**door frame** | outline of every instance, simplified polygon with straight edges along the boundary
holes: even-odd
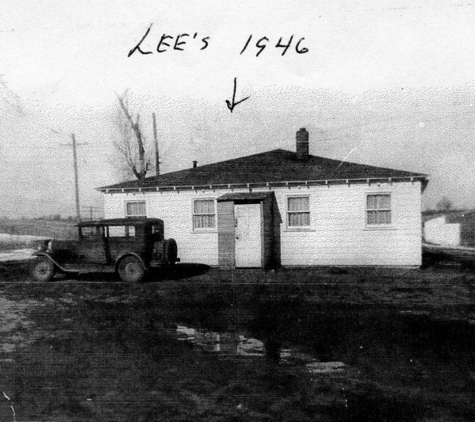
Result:
[[[263,213],[263,201],[249,203],[244,203],[234,202],[234,207],[235,229],[234,238],[235,246],[234,250],[235,268],[263,268],[264,264],[263,260],[264,256],[264,233],[263,226],[264,222]],[[236,227],[237,225],[236,206],[240,206],[243,205],[259,205],[259,233],[260,247],[258,252],[259,254],[259,266],[247,266],[249,267],[243,266],[237,266],[237,247],[236,242],[237,238]]]
[[[280,266],[280,231],[281,219],[274,192],[269,190],[262,192],[230,192],[218,198],[217,199],[217,218],[218,240],[218,267],[222,269],[236,269],[236,264],[235,257],[236,253],[235,242],[235,214],[234,209],[235,205],[244,204],[259,204],[261,215],[260,222],[261,244],[261,268],[275,268]]]

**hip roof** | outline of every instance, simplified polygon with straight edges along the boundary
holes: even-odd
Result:
[[[138,180],[124,182],[98,188],[98,190],[105,192],[120,190],[139,189],[194,187],[224,185],[243,185],[293,183],[302,184],[313,181],[324,181],[378,179],[415,179],[427,181],[428,177],[424,174],[373,166],[342,161],[310,155],[306,160],[299,160],[295,152],[279,149],[271,151],[173,172],[147,178],[140,184]]]

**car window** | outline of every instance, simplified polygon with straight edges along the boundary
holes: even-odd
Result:
[[[135,237],[136,235],[136,231],[134,226],[129,225],[127,225],[122,226],[109,226],[109,237]]]
[[[102,234],[101,227],[81,227],[81,231],[83,239],[84,238],[90,238],[101,237]]]
[[[109,229],[109,237],[125,237],[126,235],[125,230],[125,226],[110,226]]]

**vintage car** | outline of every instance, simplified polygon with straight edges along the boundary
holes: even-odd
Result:
[[[123,281],[132,282],[138,282],[142,280],[146,272],[154,267],[172,266],[179,261],[177,254],[177,245],[174,239],[164,239],[164,226],[162,220],[154,218],[135,218],[106,219],[95,221],[82,222],[78,224],[78,240],[59,240],[51,239],[43,241],[34,255],[31,267],[32,276],[37,280],[43,282],[51,280],[56,273],[106,271],[115,271]]]

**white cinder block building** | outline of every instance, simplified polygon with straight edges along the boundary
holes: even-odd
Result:
[[[200,263],[224,268],[247,267],[302,266],[328,265],[333,266],[419,266],[421,262],[421,195],[428,181],[427,176],[422,174],[345,162],[309,155],[308,133],[304,128],[297,131],[296,152],[276,150],[147,178],[140,186],[137,180],[99,188],[104,194],[105,218],[143,216],[160,218],[164,221],[166,238],[173,238],[177,241],[181,262]]]
[[[444,214],[430,216],[426,216],[426,220],[423,225],[424,238],[427,243],[438,244],[446,246],[452,246],[475,247],[475,211],[471,210],[465,211],[448,211]]]

